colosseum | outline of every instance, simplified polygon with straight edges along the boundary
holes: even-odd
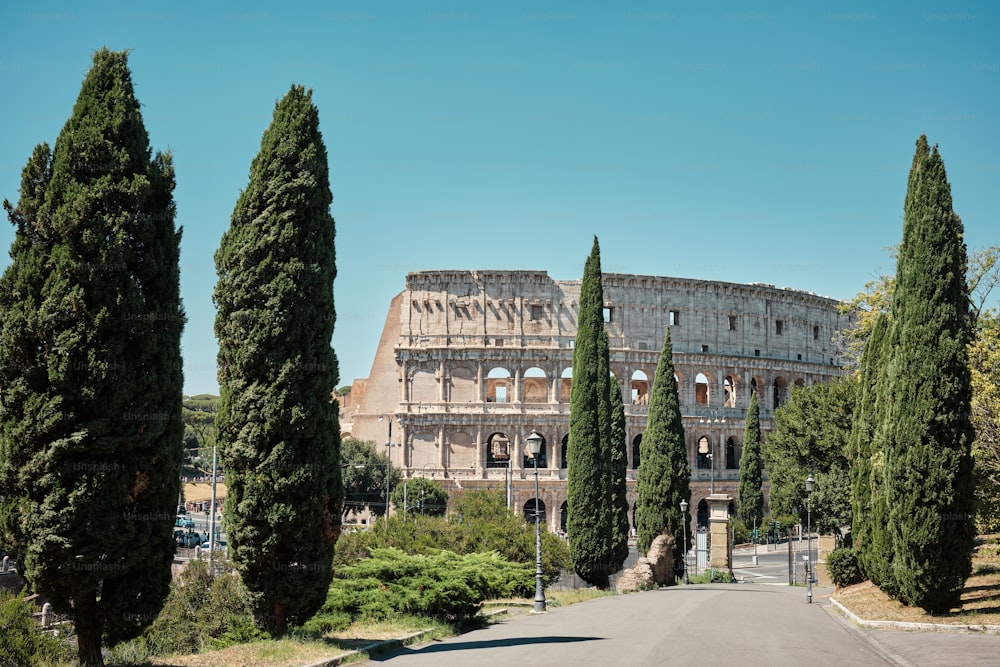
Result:
[[[404,290],[392,300],[368,379],[355,380],[341,407],[344,432],[386,447],[394,464],[402,468],[404,477],[432,477],[451,489],[506,488],[513,509],[531,515],[536,506],[552,531],[566,528],[566,456],[573,349],[581,281],[552,279],[545,271],[443,270],[408,273]],[[745,415],[752,392],[758,392],[764,436],[773,426],[774,409],[787,400],[789,387],[827,381],[844,373],[836,339],[849,322],[835,300],[802,291],[763,284],[741,284],[669,277],[603,274],[604,314],[609,337],[611,370],[622,387],[628,430],[630,507],[635,507],[635,471],[641,466],[639,444],[646,425],[649,394],[667,326],[671,333],[675,368],[691,469],[692,507],[699,525],[707,523],[707,496],[713,492],[736,496]],[[539,459],[540,497],[535,500],[534,461],[525,452],[525,439],[534,429],[546,439]]]

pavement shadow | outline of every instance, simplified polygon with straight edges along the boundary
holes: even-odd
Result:
[[[425,654],[450,651],[455,651],[537,644],[553,644],[603,640],[603,637],[547,636],[541,637],[527,637],[498,640],[471,641],[461,642],[435,643],[417,648],[405,648],[369,658],[373,662],[379,662],[402,655],[413,654]]]

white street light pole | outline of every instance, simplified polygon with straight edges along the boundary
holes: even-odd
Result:
[[[684,582],[686,586],[689,583],[688,576],[687,549],[686,538],[686,533],[689,521],[688,509],[689,505],[687,501],[682,499],[680,503],[680,507],[682,514],[682,522],[681,526],[683,546],[684,576]]]

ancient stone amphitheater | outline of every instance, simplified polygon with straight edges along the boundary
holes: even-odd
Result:
[[[552,531],[565,528],[566,456],[573,349],[581,281],[553,280],[545,271],[418,271],[407,275],[405,289],[392,300],[369,377],[355,380],[341,407],[344,433],[387,446],[393,463],[403,469],[405,477],[433,477],[451,490],[492,487],[506,488],[514,510],[531,515],[536,507],[533,460],[525,454],[525,439],[534,429],[546,438],[539,461],[540,491],[537,506]],[[707,523],[706,496],[713,491],[736,496],[745,416],[752,391],[759,395],[763,436],[772,428],[774,409],[787,400],[790,387],[826,381],[843,373],[836,339],[848,323],[836,300],[789,288],[655,276],[604,274],[605,318],[610,341],[610,366],[622,389],[628,429],[630,505],[634,505],[640,441],[647,422],[649,394],[666,328],[670,327],[675,369],[692,473],[692,506],[699,524]]]

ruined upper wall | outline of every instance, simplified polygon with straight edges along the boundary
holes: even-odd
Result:
[[[762,356],[833,365],[841,365],[833,339],[850,321],[838,312],[836,300],[793,289],[680,278],[604,273],[603,282],[609,341],[612,348],[659,351],[666,328],[670,326],[674,353]],[[555,281],[544,271],[454,271],[422,271],[408,274],[401,302],[401,343],[404,347],[483,346],[569,348],[576,331],[580,281]]]

